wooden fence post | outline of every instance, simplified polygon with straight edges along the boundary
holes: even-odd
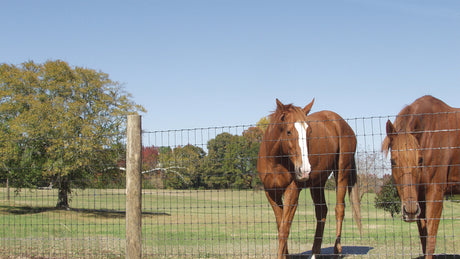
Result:
[[[139,259],[142,257],[141,230],[141,165],[142,164],[141,157],[142,142],[141,125],[141,115],[129,115],[127,122],[127,139],[126,162],[126,258],[131,259]]]

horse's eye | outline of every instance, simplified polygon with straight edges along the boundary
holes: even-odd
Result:
[[[391,159],[391,164],[392,166],[396,166],[396,163],[394,159]]]
[[[293,135],[292,134],[292,133],[289,129],[287,132],[288,137],[289,136]]]

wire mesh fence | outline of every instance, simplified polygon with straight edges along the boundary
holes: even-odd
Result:
[[[142,254],[144,258],[226,258],[230,257],[249,258],[273,258],[277,257],[278,241],[277,223],[257,173],[256,166],[264,125],[234,126],[175,130],[167,131],[144,131],[142,137],[143,146],[142,153]],[[17,193],[13,187],[8,190],[5,184],[0,189],[0,257],[21,258],[124,258],[126,246],[125,219],[126,202],[124,181],[121,177],[119,182],[102,185],[72,190],[69,209],[56,209],[59,193],[56,185],[43,184],[42,188],[23,188]],[[352,217],[350,202],[347,197],[341,242],[343,247],[342,254],[347,257],[362,258],[414,258],[423,256],[417,225],[404,222],[400,213],[376,207],[376,198],[391,177],[391,163],[380,149],[386,135],[385,124],[389,118],[393,121],[394,117],[380,117],[346,119],[356,134],[358,146],[355,156],[360,187],[362,232],[360,233]],[[315,208],[308,188],[300,193],[298,205],[288,239],[289,253],[300,258],[308,258],[312,253],[316,225]],[[460,220],[460,205],[455,195],[450,195],[444,203],[437,239],[436,254],[460,255],[456,242],[459,238]],[[330,177],[325,188],[326,203],[329,209],[323,236],[321,254],[332,255],[336,234],[336,219],[334,213],[336,196],[334,180]],[[400,201],[394,201],[395,205],[400,208]]]
[[[7,196],[7,188],[1,188],[1,226],[0,231],[1,241],[0,257],[15,258],[119,258],[125,255],[125,222],[124,218],[125,206],[125,194],[124,189],[97,189],[75,190],[72,196],[71,207],[67,210],[57,209],[56,204],[58,197],[57,189],[41,190],[24,188],[19,193],[12,193],[8,201]]]
[[[261,136],[256,131],[264,125],[248,125],[210,128],[147,132],[143,136],[144,146],[155,146],[158,150],[158,170],[150,172],[149,179],[144,178],[145,183],[154,179],[162,184],[161,189],[143,190],[143,210],[155,212],[155,216],[143,219],[143,255],[155,257],[211,257],[272,258],[277,256],[278,242],[277,223],[255,169]],[[400,200],[390,201],[376,199],[385,187],[391,183],[391,161],[381,150],[383,141],[386,136],[385,123],[394,116],[379,117],[346,119],[356,134],[358,145],[355,157],[359,179],[363,231],[359,232],[352,218],[351,206],[347,197],[345,215],[341,240],[345,257],[376,258],[382,257],[397,258],[414,258],[423,256],[417,224],[404,222],[401,217]],[[301,192],[288,240],[289,253],[301,258],[311,256],[316,226],[315,209],[309,189]],[[454,256],[459,253],[456,243],[458,236],[460,205],[456,196],[450,195],[444,206],[437,239],[436,254]],[[332,176],[325,190],[326,200],[329,211],[325,226],[321,254],[333,256],[336,237],[336,219],[333,211],[337,200]],[[394,206],[378,206],[392,202]]]
[[[45,152],[37,153],[37,149],[29,148],[30,143],[41,143],[40,148],[47,144],[46,140],[26,139],[24,140],[8,140],[0,142],[0,158],[2,166],[0,173],[1,184],[0,191],[0,258],[119,258],[125,256],[125,185],[124,172],[116,167],[115,161],[121,162],[124,153],[121,146],[91,151],[91,158],[87,158],[86,146],[72,146],[63,144],[59,155],[51,162],[43,162],[50,158]],[[74,141],[79,141],[83,136],[78,136]],[[78,161],[80,169],[75,170]],[[70,143],[74,140],[66,141],[62,143]],[[93,161],[85,165],[84,161]]]

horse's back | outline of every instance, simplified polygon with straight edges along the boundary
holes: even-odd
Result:
[[[424,96],[417,99],[411,104],[407,106],[412,108],[411,112],[414,114],[423,114],[430,113],[445,112],[449,112],[455,110],[455,108],[451,107],[441,100],[429,95]]]
[[[397,131],[402,131],[411,132],[419,123],[419,127],[424,130],[437,130],[458,127],[456,120],[457,115],[460,109],[449,106],[441,100],[429,95],[427,95],[417,99],[412,103],[402,109],[396,118],[394,124]]]
[[[415,101],[410,105],[401,111],[395,123],[400,124],[399,128],[402,129],[407,130],[407,132],[421,132],[419,137],[420,145],[425,148],[430,149],[459,152],[460,143],[460,109],[451,107],[442,101],[431,96],[427,95],[420,98]]]
[[[347,122],[342,117],[336,113],[331,111],[320,111],[307,116],[308,120],[307,123],[311,128],[310,140],[311,154],[321,154],[323,157],[327,155],[332,156],[328,159],[333,159],[335,160],[342,156],[349,156],[353,157],[356,150],[357,141],[354,132]],[[327,164],[332,165],[332,162]]]
[[[321,134],[322,129],[324,131],[323,135],[328,136],[333,138],[335,137],[340,140],[346,139],[348,143],[353,147],[350,148],[356,149],[356,138],[355,134],[353,130],[347,122],[338,114],[332,111],[325,110],[313,113],[307,116],[308,120],[308,124],[313,128],[317,128],[316,134]]]

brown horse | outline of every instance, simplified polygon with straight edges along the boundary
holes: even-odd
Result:
[[[418,99],[401,111],[396,118],[394,124],[388,121],[386,127],[387,134],[382,147],[383,151],[391,150],[392,174],[395,181],[402,204],[403,219],[407,222],[417,222],[423,252],[426,258],[432,258],[435,251],[436,237],[443,206],[443,196],[449,194],[459,194],[460,190],[460,109],[450,107],[442,101],[431,96],[425,96]]]
[[[340,254],[342,249],[340,243],[342,224],[344,216],[344,197],[348,188],[354,217],[361,232],[359,196],[356,167],[355,163],[356,137],[350,126],[336,113],[329,111],[321,111],[307,116],[311,109],[314,100],[303,109],[290,104],[285,106],[277,99],[277,109],[270,117],[270,123],[264,135],[259,151],[257,167],[260,179],[264,185],[266,196],[274,211],[277,223],[279,244],[278,251],[278,258],[282,258],[288,255],[287,241],[291,225],[298,203],[299,194],[302,189],[310,187],[311,195],[315,205],[315,211],[317,222],[315,237],[312,250],[312,254],[320,254],[322,240],[327,212],[327,207],[325,199],[324,186],[332,171],[336,180],[336,188],[337,202],[335,210],[336,214],[336,239],[334,250],[335,254]]]

